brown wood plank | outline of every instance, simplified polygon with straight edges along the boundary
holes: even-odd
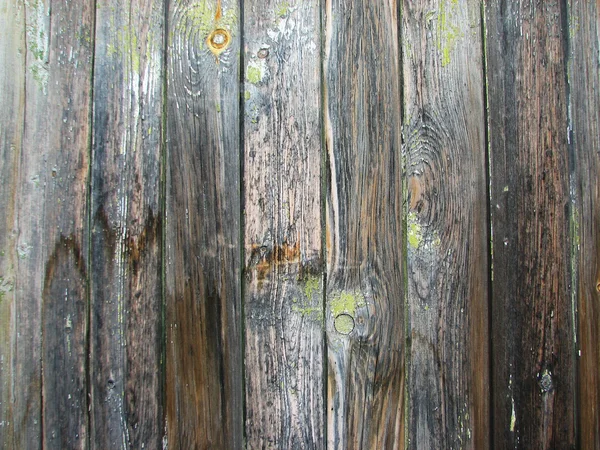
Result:
[[[407,427],[408,448],[484,449],[490,446],[489,400],[488,297],[488,241],[485,124],[481,9],[479,1],[424,0],[402,2],[402,36],[404,95],[403,137],[406,160],[408,267],[408,321],[409,351]]]
[[[24,363],[32,354],[16,354],[16,346],[19,336],[16,319],[18,305],[15,300],[15,290],[17,255],[16,222],[17,207],[16,200],[19,160],[23,140],[25,80],[25,18],[23,5],[18,1],[4,2],[0,10],[0,210],[1,214],[0,221],[0,449],[24,447],[26,443],[19,438],[19,432],[23,430],[23,423],[29,420],[31,434],[39,437],[39,421],[40,409],[38,404],[28,412],[23,403],[15,403],[15,397],[22,383],[16,378],[15,363],[19,357]],[[33,390],[29,395],[39,395],[39,386],[37,391]],[[34,426],[31,419],[38,419],[38,425]]]
[[[328,0],[325,4],[326,34],[325,61],[327,169],[326,239],[327,249],[327,298],[326,317],[328,364],[327,433],[328,447],[333,449],[404,448],[405,313],[403,219],[399,43],[398,34],[399,6],[396,1],[373,0],[368,2],[337,0]]]
[[[491,214],[493,234],[492,335],[493,374],[494,448],[575,448],[574,334],[570,284],[569,177],[565,35],[562,25],[566,22],[565,3],[523,1],[519,2],[490,2],[486,4],[486,40],[491,178]]]
[[[571,137],[575,202],[571,213],[572,221],[571,229],[573,254],[573,270],[578,320],[578,406],[579,444],[582,449],[600,449],[600,158],[600,74],[597,57],[600,44],[600,1],[569,0],[569,33],[570,39],[569,72]]]
[[[167,82],[168,86],[167,122],[166,318],[167,350],[166,393],[169,448],[224,448],[233,449],[242,448],[242,387],[240,213],[239,71],[240,31],[238,2],[227,0],[174,0],[169,3],[168,28]]]
[[[85,448],[88,436],[88,392],[86,376],[87,357],[88,307],[87,252],[88,248],[87,215],[94,9],[91,1],[73,3],[64,1],[52,2],[40,0],[26,3],[27,61],[25,116],[25,132],[19,174],[16,302],[21,306],[15,319],[19,334],[16,351],[18,358],[15,375],[20,385],[14,402],[29,412],[19,425],[18,435],[25,448]],[[37,412],[41,402],[42,422]]]
[[[90,366],[91,390],[91,448],[161,448],[164,429],[162,294],[161,284],[162,208],[161,158],[163,95],[164,2],[148,1],[101,0],[97,4],[94,70],[94,95],[91,221],[91,361]]]
[[[324,395],[323,270],[321,220],[321,182],[322,140],[321,136],[320,5],[319,0],[295,1],[254,0],[244,2],[244,103],[245,297],[246,436],[248,448],[313,449],[324,448]]]

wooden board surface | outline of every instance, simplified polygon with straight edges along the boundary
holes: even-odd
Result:
[[[487,21],[486,49],[489,110],[489,135],[491,162],[491,213],[493,233],[493,275],[492,324],[494,439],[494,448],[575,448],[575,399],[574,330],[570,288],[569,175],[565,30],[566,12],[563,2],[491,2],[486,5]]]
[[[195,0],[4,1],[0,7],[0,448],[386,448],[600,448],[600,320],[599,257],[600,83],[598,62],[600,3],[580,0],[500,2],[465,0],[308,0]]]
[[[572,179],[574,199],[571,214],[571,229],[573,256],[574,291],[578,325],[577,347],[578,367],[578,406],[579,444],[582,449],[600,449],[600,158],[600,72],[597,57],[600,50],[600,2],[573,0],[569,2],[569,38],[570,58],[568,76],[570,95],[570,119],[572,154]]]
[[[404,154],[406,159],[408,279],[408,324],[409,354],[407,414],[408,448],[460,448],[483,449],[490,446],[489,399],[488,298],[488,239],[484,91],[480,1],[404,1],[402,9],[403,115]]]
[[[162,222],[161,159],[163,95],[164,4],[159,1],[130,2],[118,0],[104,0],[97,3],[94,70],[93,162],[91,172],[91,321],[90,325],[91,347],[91,448],[161,448],[164,431],[164,368],[162,316]]]
[[[240,43],[239,5],[233,0],[224,1],[219,15],[217,0],[178,0],[169,2],[168,20],[167,95],[166,252],[166,387],[168,448],[242,448],[242,392],[240,230],[239,54]]]
[[[325,117],[327,153],[326,231],[327,283],[326,331],[328,348],[327,442],[330,449],[399,448],[404,446],[405,315],[403,215],[401,139],[400,76],[398,38],[398,6],[395,1],[349,2],[341,0],[327,0],[325,4]]]
[[[24,404],[15,402],[15,397],[19,396],[20,384],[16,377],[17,342],[19,335],[16,319],[18,306],[16,302],[15,291],[17,256],[17,235],[16,222],[19,206],[16,202],[19,161],[22,145],[24,121],[25,70],[25,12],[22,3],[9,2],[0,9],[0,181],[0,377],[0,448],[5,449],[25,445],[25,429],[23,423],[28,414]],[[35,417],[38,421],[36,428],[30,421],[32,435],[39,435],[39,406],[31,411],[30,418]]]
[[[323,270],[321,220],[321,168],[322,164],[320,47],[321,43],[319,1],[256,1],[244,1],[244,182],[245,296],[246,440],[248,448],[313,449],[324,448],[324,411]]]
[[[21,153],[17,202],[19,206],[18,221],[16,302],[21,306],[15,315],[18,329],[15,378],[24,388],[17,391],[15,402],[28,413],[20,419],[21,435],[26,439],[18,444],[22,448],[85,448],[88,436],[88,394],[87,383],[88,351],[88,295],[87,258],[88,249],[87,212],[91,102],[91,90],[94,15],[93,2],[86,1],[77,3],[39,1],[26,3],[27,58],[24,141]]]

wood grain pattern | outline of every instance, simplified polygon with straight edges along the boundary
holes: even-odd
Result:
[[[236,1],[223,1],[219,18],[217,0],[179,1],[169,2],[168,21],[169,37],[167,61],[167,141],[166,301],[167,369],[166,387],[168,446],[175,449],[242,448],[242,392],[241,307],[239,108],[239,7]],[[222,51],[217,58],[208,45],[218,46]]]
[[[597,56],[600,50],[600,2],[571,0],[569,4],[569,32],[570,42],[569,68],[570,110],[572,157],[572,181],[574,198],[571,214],[571,228],[573,255],[573,269],[578,317],[578,405],[579,444],[582,449],[600,449],[600,158],[600,72]]]
[[[16,301],[20,306],[15,321],[20,334],[16,351],[18,358],[15,375],[23,388],[17,392],[15,402],[28,413],[21,421],[19,448],[84,448],[88,437],[87,339],[88,333],[88,293],[87,262],[88,244],[87,221],[91,96],[94,9],[93,2],[25,2],[27,40],[25,120],[25,132],[20,161],[18,196],[19,211],[18,216]],[[38,413],[41,404],[42,418]]]
[[[321,130],[320,21],[319,0],[285,2],[257,0],[244,2],[244,103],[245,297],[246,436],[248,448],[317,449],[325,447],[324,433],[323,324],[323,271],[321,221]]]
[[[0,10],[0,215],[0,449],[16,448],[18,443],[23,444],[23,421],[27,416],[28,412],[22,403],[17,403],[13,400],[20,390],[20,384],[16,377],[15,366],[19,333],[16,320],[18,305],[15,300],[15,290],[17,257],[16,220],[18,209],[16,201],[19,160],[22,145],[24,121],[25,69],[25,13],[23,5],[19,2],[13,1],[4,3]],[[29,412],[33,418],[40,413],[39,407]],[[32,434],[38,434],[39,426],[30,428]],[[29,356],[25,354],[20,357],[24,359]]]
[[[164,3],[159,1],[139,1],[106,0],[97,2],[94,81],[94,122],[91,213],[91,366],[91,448],[161,448],[164,431],[163,383],[164,379],[162,315],[161,258],[162,237],[161,160],[163,89]]]
[[[486,49],[489,102],[489,133],[491,161],[491,201],[493,236],[493,299],[492,303],[494,448],[575,448],[574,332],[570,282],[569,191],[569,168],[567,134],[567,106],[565,37],[562,30],[566,19],[565,4],[556,1],[546,2],[523,1],[519,2],[491,2],[486,5],[487,23]]]
[[[400,76],[398,38],[398,4],[394,1],[377,0],[368,2],[328,0],[326,6],[325,82],[326,92],[325,116],[327,151],[327,299],[326,318],[328,362],[327,435],[329,449],[394,448],[404,447],[405,315],[403,217],[401,140]]]
[[[406,157],[408,266],[408,334],[410,342],[408,380],[408,448],[486,449],[490,447],[489,400],[488,297],[488,253],[486,163],[481,10],[479,1],[403,1],[402,30],[404,97],[404,152]]]

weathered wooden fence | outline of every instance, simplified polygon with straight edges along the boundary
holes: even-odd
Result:
[[[338,449],[538,449],[600,448],[600,1],[356,0],[0,0],[0,448]]]

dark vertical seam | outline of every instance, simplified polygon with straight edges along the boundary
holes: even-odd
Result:
[[[246,346],[245,297],[246,287],[244,282],[245,278],[245,192],[244,177],[245,163],[244,159],[245,149],[245,123],[244,125],[245,111],[244,78],[244,44],[245,40],[244,27],[245,14],[244,7],[244,0],[239,0],[239,25],[240,35],[239,42],[240,48],[239,55],[238,76],[239,114],[238,112],[239,128],[239,134],[238,138],[239,146],[238,158],[239,182],[239,215],[240,219],[239,242],[240,246],[239,255],[239,268],[240,310],[239,327],[240,333],[239,340],[241,360],[241,403],[242,409],[241,440],[243,448],[246,448],[247,442],[246,423],[247,415],[246,392],[246,361],[245,344]]]
[[[486,196],[487,246],[488,287],[487,291],[488,323],[488,358],[489,362],[488,373],[489,392],[488,397],[488,418],[489,426],[488,445],[490,449],[493,449],[494,442],[493,438],[494,434],[494,385],[493,342],[492,323],[493,317],[492,313],[493,291],[493,229],[491,199],[492,194],[491,187],[492,171],[491,162],[490,121],[489,112],[488,79],[487,52],[487,30],[486,23],[485,2],[480,2],[480,23],[481,43],[483,67],[483,83],[484,117],[485,125],[484,129],[485,149],[485,178],[488,192]]]

